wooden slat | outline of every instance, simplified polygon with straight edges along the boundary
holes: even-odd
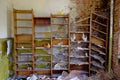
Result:
[[[96,29],[92,27],[92,29],[101,33],[106,35],[106,33],[100,30]]]
[[[81,34],[85,34],[86,32],[86,34],[91,32],[87,31],[74,31],[76,32],[71,31],[70,33]]]
[[[52,42],[53,44],[51,45],[57,45],[58,43],[63,42],[63,45],[68,45],[68,41],[65,39],[60,39],[62,40],[57,39],[53,39]]]
[[[90,24],[75,24],[76,27],[79,27],[90,26]]]
[[[14,28],[33,28],[30,26],[17,26]]]
[[[90,35],[93,37],[99,40],[106,42],[107,41],[95,35]]]
[[[92,47],[91,49],[97,52],[99,52],[99,54],[103,55],[107,55],[105,53],[97,49]]]
[[[28,75],[32,74],[33,71],[31,71],[25,70],[27,71],[23,70],[15,70],[17,71],[17,75],[15,76],[20,75]]]
[[[20,18],[22,19],[18,18],[20,19],[16,19],[16,21],[32,21],[32,19],[24,19]]]
[[[92,14],[104,19],[110,19],[108,17],[101,15],[97,13],[92,13]]]
[[[92,20],[92,22],[96,23],[102,26],[106,27],[108,25],[106,25],[94,20]]]
[[[51,14],[51,17],[54,18],[66,18],[64,17],[68,18],[69,14]]]
[[[18,13],[22,13],[26,14],[27,13],[32,13],[32,10],[16,10],[15,8],[15,12]]]
[[[104,42],[100,39],[96,37],[92,36],[91,39],[91,43],[96,43],[94,44],[99,45],[105,47],[105,42]]]
[[[40,74],[41,74],[45,75],[46,74],[50,75],[51,73],[50,74],[51,70],[41,70],[35,69],[35,73]]]
[[[89,19],[90,19],[90,17],[86,17],[86,18],[81,19],[75,22],[77,24],[83,21],[85,21]]]

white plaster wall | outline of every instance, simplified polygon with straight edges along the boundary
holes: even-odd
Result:
[[[67,11],[68,13],[68,8],[67,8],[70,2],[70,0],[13,0],[13,4],[14,8],[19,9],[33,9],[34,11],[34,15],[37,16],[50,16],[51,13],[55,13],[62,9],[64,9],[66,13]]]
[[[11,32],[12,20],[12,15],[11,17],[12,13],[12,1],[10,0],[0,0],[0,38],[6,38],[11,36]]]

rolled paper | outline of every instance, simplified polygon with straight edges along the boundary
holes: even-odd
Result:
[[[49,49],[51,47],[49,43],[47,41],[44,45],[45,48]]]

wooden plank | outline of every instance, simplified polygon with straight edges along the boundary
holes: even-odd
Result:
[[[75,22],[77,24],[87,20],[91,18],[90,17],[86,17],[84,18],[79,20]]]
[[[32,13],[32,10],[19,10],[15,9],[15,12],[18,13],[22,13],[27,14],[28,13]]]
[[[17,26],[14,28],[31,28],[32,30],[32,27],[30,26]]]
[[[95,37],[91,37],[91,43],[93,43],[97,45],[104,46],[105,48],[105,42],[101,41],[103,40],[98,39]]]
[[[40,75],[40,74],[43,75],[41,74],[46,75],[50,75],[51,74],[51,70],[42,70],[44,71],[40,70],[38,70],[34,72]]]
[[[69,14],[51,14],[51,17],[54,18],[68,18]]]
[[[110,19],[108,17],[101,15],[97,13],[92,13],[92,14],[104,19]]]
[[[17,71],[17,75],[28,75],[32,74],[33,71]]]
[[[18,21],[32,21],[32,19],[26,19],[28,18],[24,19],[26,18],[22,19],[23,18],[19,19],[21,18],[15,20]]]
[[[53,39],[52,42],[53,44],[51,45],[56,45],[61,42],[63,42],[62,46],[63,45],[68,45],[68,40],[64,39],[58,40],[60,39]]]
[[[20,35],[16,35],[16,42],[32,42],[32,35],[28,34],[18,34]]]

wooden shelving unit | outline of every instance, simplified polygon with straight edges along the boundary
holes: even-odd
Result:
[[[100,72],[98,71],[106,70],[107,60],[108,37],[109,18],[105,17],[97,13],[92,13],[91,16],[81,20],[76,21],[74,26],[70,26],[70,18],[69,14],[65,14],[61,15],[53,14],[52,13],[50,17],[34,17],[33,12],[33,10],[18,10],[14,9],[13,11],[14,15],[14,47],[15,57],[14,55],[15,63],[15,72],[16,76],[21,75],[26,75],[26,76],[31,74],[36,73],[39,75],[44,75],[52,77],[56,77],[60,75],[63,71],[67,71],[68,72],[72,70],[78,70],[83,74],[90,75]]]
[[[47,46],[49,45],[50,47],[51,45],[51,38],[50,23],[50,17],[35,17],[34,20],[35,25],[34,34],[35,35],[34,38],[34,72],[40,75],[44,75],[48,76],[49,75],[50,77],[51,73],[51,48]]]
[[[91,65],[90,69],[91,75],[94,74],[95,74],[101,71],[105,71],[107,67],[106,68],[107,62],[107,58],[108,42],[108,35],[109,21],[108,17],[107,17],[104,15],[102,15],[98,13],[92,13],[91,16],[91,22],[90,20],[91,24],[91,37],[90,35],[91,41],[91,55],[90,53],[91,59]]]
[[[32,73],[33,73],[33,62],[34,64],[33,57],[33,44],[32,46],[33,40],[33,35],[34,37],[33,33],[34,27],[33,10],[19,10],[13,9],[14,19],[14,47],[15,57],[14,55],[15,59],[14,57],[15,61],[15,72],[16,76],[21,75],[26,75],[26,76]]]
[[[90,61],[89,57],[90,53],[90,18],[86,18],[83,20],[79,20],[75,22],[75,26],[71,26],[70,35],[70,70],[78,70],[82,73],[80,74],[84,74],[89,75],[90,71],[89,72],[90,68]]]
[[[51,48],[52,52],[51,53],[52,57],[51,60],[52,58],[51,67],[52,71],[51,74],[52,72],[52,77],[56,77],[60,75],[62,72],[62,71],[66,71],[68,72],[70,68],[69,63],[70,59],[69,58],[70,49],[69,48],[70,44],[69,40],[70,36],[69,34],[70,28],[70,23],[69,14],[61,15],[51,14],[51,30],[52,34],[51,39]]]

